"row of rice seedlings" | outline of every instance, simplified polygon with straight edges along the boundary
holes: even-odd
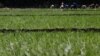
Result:
[[[43,32],[39,32],[35,33],[33,32],[29,33],[20,32],[16,33],[0,33],[0,56],[99,56],[100,54],[100,33],[89,32],[85,33],[87,32],[60,32],[56,33],[56,32],[51,33]]]
[[[24,29],[22,28],[27,29],[46,29],[49,28],[47,29],[52,28],[100,28],[100,21],[99,23],[100,19],[99,20],[100,16],[0,16],[0,29],[4,29],[2,28],[6,29],[4,28],[11,29]]]
[[[21,9],[23,10],[17,9],[12,9],[8,10],[0,10],[0,15],[48,15],[46,14],[51,15],[56,15],[69,14],[100,14],[100,11],[98,10],[89,10],[91,11],[87,10],[74,10],[76,11],[72,10],[68,10],[62,11],[58,9],[54,9],[56,10],[52,9],[51,10],[45,9],[40,9],[42,10],[36,9],[38,10],[34,9],[33,10],[29,9],[31,10]]]

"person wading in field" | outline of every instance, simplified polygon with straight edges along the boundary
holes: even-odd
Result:
[[[78,4],[75,2],[74,1],[71,5],[71,9],[77,9]]]
[[[87,4],[86,6],[85,4],[81,6],[82,9],[86,9],[87,8]]]
[[[54,8],[55,7],[53,3],[50,7],[50,8]]]
[[[95,4],[93,3],[89,5],[89,8],[93,9],[94,7],[95,9]]]
[[[60,8],[62,12],[64,8],[64,3],[62,2]]]

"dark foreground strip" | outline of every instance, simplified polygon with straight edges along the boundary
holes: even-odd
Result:
[[[73,31],[77,32],[78,31],[91,32],[100,32],[100,28],[81,28],[83,29],[75,28],[55,28],[53,29],[0,29],[0,32],[6,33],[7,32],[62,32]]]
[[[100,16],[100,14],[50,14],[52,15],[48,14],[38,15],[15,15],[7,14],[9,15],[6,14],[4,15],[0,15],[1,16]]]

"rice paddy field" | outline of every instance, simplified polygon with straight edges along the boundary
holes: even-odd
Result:
[[[94,30],[95,31],[86,31],[88,32],[82,31],[62,31],[60,32],[56,31],[52,32],[46,31],[39,31],[35,32],[33,31],[23,32],[19,31],[13,32],[3,32],[2,33],[3,29],[11,29],[15,30],[20,29],[53,29],[58,28],[58,29],[62,28],[67,29],[73,28],[80,29],[84,29],[91,28],[100,29],[100,9],[64,9],[63,11],[60,9],[31,9],[33,8],[27,9],[11,9],[3,8],[5,9],[0,9],[0,31],[1,29],[0,34],[0,56],[100,56],[100,34],[99,30],[98,32]]]

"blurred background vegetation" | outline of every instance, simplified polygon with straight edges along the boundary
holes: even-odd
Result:
[[[99,5],[100,1],[100,0],[0,0],[0,7],[14,7],[25,8],[23,7],[27,8],[26,7],[39,8],[46,8],[50,7],[51,3],[52,4],[56,5],[56,7],[60,7],[59,6],[61,3],[62,2],[66,3],[71,4],[74,2],[75,2],[82,5],[82,4],[86,4],[87,5],[93,3],[98,3]]]

